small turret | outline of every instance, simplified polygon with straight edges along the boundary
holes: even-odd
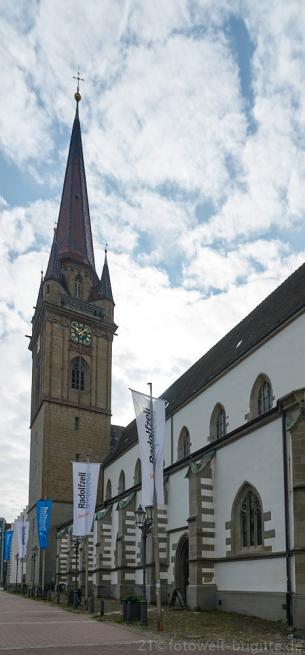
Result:
[[[107,254],[107,247],[105,250],[105,257],[103,269],[101,278],[100,287],[100,294],[102,299],[108,300],[115,304],[113,298],[110,276],[108,265]]]

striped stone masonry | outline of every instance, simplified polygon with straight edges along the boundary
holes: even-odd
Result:
[[[69,583],[69,571],[70,541],[70,534],[66,531],[62,536],[57,539],[57,565],[56,578],[57,584],[63,584],[67,587]]]
[[[168,546],[167,527],[168,523],[167,510],[167,505],[162,508],[158,508],[158,532],[159,548],[159,552],[161,572],[161,579],[167,579],[168,575],[167,571],[168,565]]]
[[[209,466],[206,474],[210,477],[202,477],[200,481],[201,505],[202,540],[202,546],[201,557],[206,559],[202,567],[202,584],[213,584],[215,581],[214,560],[215,550],[215,522],[214,499],[214,490],[211,466]]]
[[[136,543],[136,534],[135,515],[134,511],[126,510],[125,519],[125,529],[123,537],[124,541],[125,549],[125,558],[126,568],[130,570],[125,571],[125,581],[131,582],[135,582],[135,571],[130,571],[131,568],[135,569],[137,556],[136,555],[137,546]]]
[[[215,520],[214,497],[214,482],[213,478],[214,464],[214,454],[211,453],[200,461],[191,464],[187,474],[189,481],[189,517],[188,521],[189,527],[189,601],[192,607],[201,607],[209,609],[213,606],[215,589]]]

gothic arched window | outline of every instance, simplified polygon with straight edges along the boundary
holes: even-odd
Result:
[[[119,494],[124,492],[125,490],[125,474],[123,470],[122,469],[119,477],[118,492]]]
[[[75,390],[84,391],[86,387],[86,381],[88,366],[81,356],[76,358],[71,361],[71,388]]]
[[[258,497],[252,490],[248,490],[241,504],[240,515],[240,542],[242,548],[254,547],[262,545],[262,508]]]
[[[260,415],[267,411],[271,409],[272,405],[272,390],[271,385],[269,381],[265,380],[260,387],[258,395],[258,414]]]
[[[252,388],[250,398],[250,413],[249,417],[252,419],[263,414],[271,409],[273,404],[273,395],[271,382],[267,375],[261,373],[257,378]]]
[[[184,426],[181,431],[179,436],[178,443],[178,460],[182,459],[190,454],[190,446],[191,448],[190,435],[188,429]]]
[[[240,489],[233,502],[231,518],[231,545],[232,553],[237,553],[247,549],[263,548],[264,544],[263,523],[263,511],[262,502],[256,489],[246,481]]]
[[[225,436],[226,432],[226,413],[224,407],[219,403],[217,403],[212,413],[210,421],[210,439],[215,440]]]
[[[112,480],[108,479],[106,487],[105,498],[107,500],[111,499],[112,493],[111,481]]]
[[[139,458],[138,459],[136,463],[134,477],[134,484],[138,484],[141,483],[141,462]]]

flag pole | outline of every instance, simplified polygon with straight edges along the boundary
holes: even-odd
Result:
[[[153,474],[154,472],[153,480],[154,484],[153,497],[153,538],[154,546],[155,568],[156,601],[157,609],[157,630],[161,632],[165,629],[162,620],[161,590],[160,571],[159,546],[158,533],[158,512],[156,488],[156,459],[155,436],[153,406],[152,387],[152,383],[148,383],[150,391],[150,403],[151,425],[151,432],[153,448]]]
[[[88,610],[88,590],[89,568],[89,552],[88,535],[86,535],[83,540],[84,553],[85,557],[85,609]],[[87,454],[86,459],[87,463],[90,463],[90,458]]]

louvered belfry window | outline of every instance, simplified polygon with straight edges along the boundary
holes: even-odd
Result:
[[[71,368],[71,387],[76,390],[83,391],[85,390],[85,368],[84,363],[81,358],[77,358],[73,360]]]

